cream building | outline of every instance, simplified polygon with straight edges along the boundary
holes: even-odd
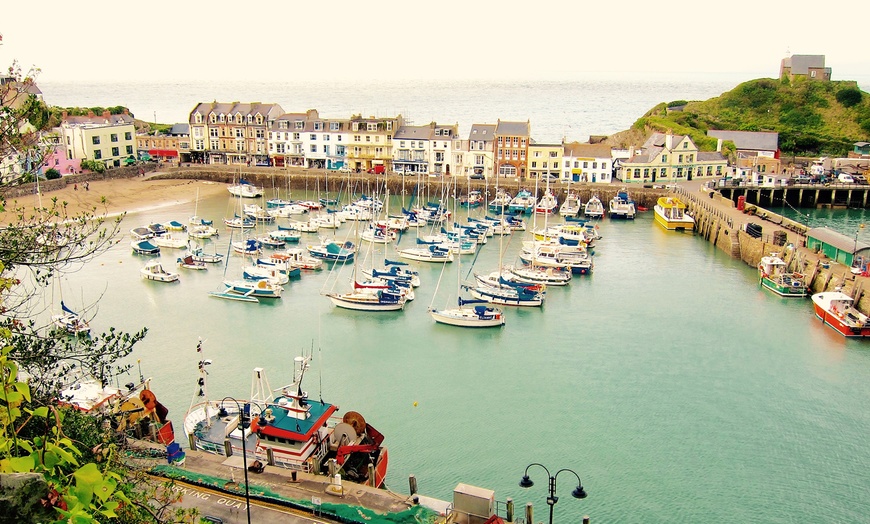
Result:
[[[710,178],[723,176],[727,167],[727,159],[719,152],[700,152],[689,136],[654,133],[646,142],[640,152],[623,161],[618,171],[620,180],[624,183],[677,183],[695,178]]]
[[[556,180],[560,179],[563,150],[562,144],[545,144],[533,143],[528,146],[528,176],[532,179],[549,179]]]
[[[374,117],[364,118],[359,115],[353,115],[349,121],[349,128],[350,141],[348,145],[348,164],[351,169],[368,172],[379,173],[392,171],[392,157],[393,137],[397,130],[402,126],[404,121],[401,115],[395,117],[379,118]]]
[[[118,167],[122,165],[123,160],[136,154],[136,141],[134,121],[132,116],[126,113],[112,116],[108,111],[104,111],[102,115],[98,116],[91,112],[86,116],[70,116],[63,111],[60,129],[63,143],[66,149],[68,159],[90,160],[101,161],[108,167]]]

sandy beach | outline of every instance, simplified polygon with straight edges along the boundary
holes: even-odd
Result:
[[[178,204],[193,203],[197,197],[197,190],[201,199],[218,194],[227,194],[227,184],[206,181],[183,179],[155,179],[147,177],[94,181],[90,182],[87,191],[82,183],[76,187],[71,184],[60,190],[42,193],[41,198],[42,206],[50,207],[52,198],[67,202],[68,213],[72,216],[82,212],[90,212],[95,209],[98,215],[116,216],[121,213],[155,209]],[[28,211],[39,205],[40,199],[36,194],[8,199],[6,203],[7,212],[0,214],[0,222],[9,223],[8,212],[22,206]]]

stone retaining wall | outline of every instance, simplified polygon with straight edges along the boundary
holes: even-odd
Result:
[[[62,189],[72,184],[83,184],[90,181],[130,178],[149,173],[157,169],[157,165],[153,163],[140,164],[142,165],[113,168],[101,173],[90,172],[84,173],[63,175],[61,178],[53,180],[39,180],[39,189],[43,194]],[[37,186],[35,182],[7,188],[3,192],[3,197],[8,199],[37,193]]]

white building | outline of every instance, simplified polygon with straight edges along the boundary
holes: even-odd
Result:
[[[496,125],[492,124],[473,124],[469,133],[467,143],[467,152],[463,156],[463,169],[465,175],[478,177],[482,176],[490,180],[494,175],[494,142]]]
[[[404,125],[398,128],[393,138],[392,157],[393,171],[399,174],[408,175],[413,175],[434,173],[433,150],[433,143],[436,127],[434,122],[427,125],[420,126]]]
[[[606,145],[573,142],[569,143],[563,143],[562,174],[562,179],[580,182],[605,183],[611,183],[613,175],[613,164],[611,147]]]

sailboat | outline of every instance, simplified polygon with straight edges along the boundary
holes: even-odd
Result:
[[[430,303],[429,312],[430,316],[438,323],[460,327],[480,328],[504,326],[506,317],[501,309],[489,305],[489,301],[484,299],[462,299],[461,294],[461,257],[457,257],[457,305],[453,307],[447,307],[443,309],[436,309]],[[444,273],[444,265],[439,280],[439,286]],[[432,302],[438,293],[437,286]]]
[[[189,217],[189,224],[193,226],[213,226],[213,220],[206,220],[198,216],[198,208],[199,192],[199,188],[197,188],[195,204],[194,214]]]
[[[388,282],[377,279],[367,282],[361,282],[358,278],[358,271],[359,259],[355,256],[354,261],[352,279],[352,287],[350,291],[345,293],[329,292],[324,293],[332,302],[335,306],[346,309],[365,311],[395,311],[403,309],[407,299],[403,290]]]
[[[61,308],[63,313],[52,316],[52,321],[55,326],[69,335],[79,336],[80,335],[89,335],[90,331],[90,327],[87,321],[80,317],[80,315],[66,306],[61,299]]]

